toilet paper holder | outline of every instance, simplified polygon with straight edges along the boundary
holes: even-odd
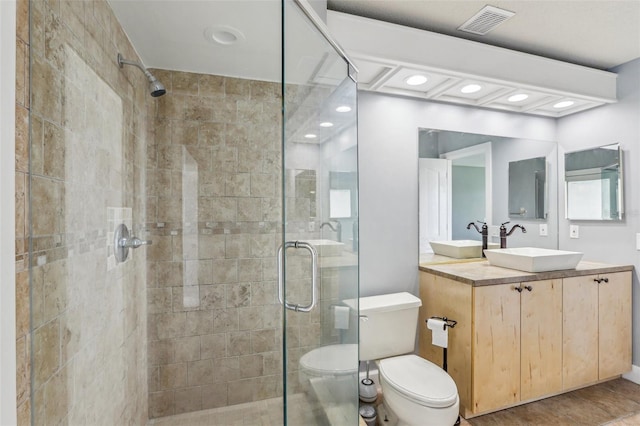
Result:
[[[446,327],[454,328],[458,321],[449,319],[447,317],[443,317],[433,316],[429,318],[430,319],[438,319],[444,321],[443,328],[444,329],[448,328]],[[424,321],[428,323],[428,318],[427,320]]]

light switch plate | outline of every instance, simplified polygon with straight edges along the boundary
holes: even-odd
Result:
[[[640,251],[640,233],[637,233],[636,236],[636,249]]]
[[[570,238],[577,239],[579,238],[579,226],[577,225],[570,225]]]
[[[548,236],[548,231],[547,224],[540,224],[539,227],[539,235],[542,236]]]

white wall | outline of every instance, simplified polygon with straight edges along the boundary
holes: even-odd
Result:
[[[16,20],[16,4],[14,0],[2,0],[0,4],[0,197],[1,201],[0,206],[0,385],[0,425],[11,425],[16,424],[16,367],[15,302],[15,118]]]
[[[359,94],[360,233],[361,296],[401,291],[418,292],[418,166],[418,128],[433,128],[529,139],[559,141],[560,160],[557,169],[563,170],[562,153],[617,142],[621,143],[625,156],[625,221],[612,223],[580,222],[580,239],[568,238],[569,220],[559,219],[559,248],[584,252],[586,260],[635,265],[633,287],[633,324],[640,324],[640,288],[637,271],[640,266],[640,252],[635,248],[636,234],[640,232],[640,120],[640,58],[611,71],[618,72],[618,103],[602,107],[557,120],[462,107],[365,92]],[[633,365],[640,365],[640,325],[633,329]],[[559,216],[564,218],[564,190],[561,182],[558,191]]]
[[[584,259],[621,264],[631,264],[635,266],[633,289],[633,340],[633,365],[640,365],[640,287],[638,281],[638,268],[640,268],[640,252],[636,250],[636,233],[640,232],[640,58],[611,70],[618,73],[618,103],[605,106],[592,110],[559,119],[557,137],[561,153],[614,143],[620,143],[624,153],[624,177],[625,217],[623,221],[609,223],[560,220],[559,230],[560,236],[560,248],[584,252]],[[569,223],[579,224],[579,239],[569,239]],[[564,199],[564,188],[561,184],[560,192],[562,201]],[[563,155],[561,155],[560,168],[564,167]],[[564,218],[564,210],[560,215]],[[564,201],[559,204],[564,206]]]
[[[450,105],[360,91],[358,108],[360,203],[360,289],[363,296],[400,291],[408,291],[417,294],[418,282],[418,128],[432,128],[528,139],[554,141],[556,133],[555,119],[537,117]]]

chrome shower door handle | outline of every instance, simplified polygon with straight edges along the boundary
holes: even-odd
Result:
[[[317,270],[317,250],[309,243],[301,241],[287,241],[280,246],[277,254],[278,276],[278,296],[279,302],[286,308],[298,312],[303,312],[308,313],[316,306],[318,297]],[[311,253],[311,284],[312,288],[311,301],[308,305],[301,305],[287,302],[284,293],[284,256],[287,248],[306,249]]]

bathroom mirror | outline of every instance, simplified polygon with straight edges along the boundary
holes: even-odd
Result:
[[[306,217],[315,218],[317,215],[317,205],[316,194],[317,190],[316,175],[316,171],[309,169],[291,169],[290,173],[293,175],[293,183],[288,183],[288,188],[292,189],[291,193],[295,193],[295,205],[302,217]]]
[[[545,157],[538,157],[515,161],[509,161],[508,172],[508,192],[509,218],[516,219],[545,220],[547,216],[547,166]]]
[[[489,242],[499,243],[498,228],[500,224],[509,221],[513,224],[519,223],[527,227],[527,234],[517,233],[510,237],[509,247],[529,246],[558,249],[558,205],[557,201],[558,173],[558,148],[556,142],[516,138],[433,129],[419,129],[419,244],[420,255],[433,253],[428,241],[457,240],[481,240],[481,235],[472,228],[466,229],[470,222],[481,220],[486,221],[489,226]],[[518,178],[534,180],[527,185],[532,187],[526,204],[509,195],[510,164],[522,162],[522,168],[511,172],[514,190]],[[527,210],[527,215],[509,215],[513,211],[509,205],[510,198],[519,205],[515,211],[519,213],[522,206]],[[544,170],[543,175],[538,172],[538,183],[529,169]],[[543,225],[544,230],[538,231],[538,225]],[[539,190],[535,194],[536,184]]]
[[[619,144],[613,144],[590,149],[565,154],[566,214],[566,219],[579,220],[599,220],[606,221],[623,219],[623,188],[622,151]]]

